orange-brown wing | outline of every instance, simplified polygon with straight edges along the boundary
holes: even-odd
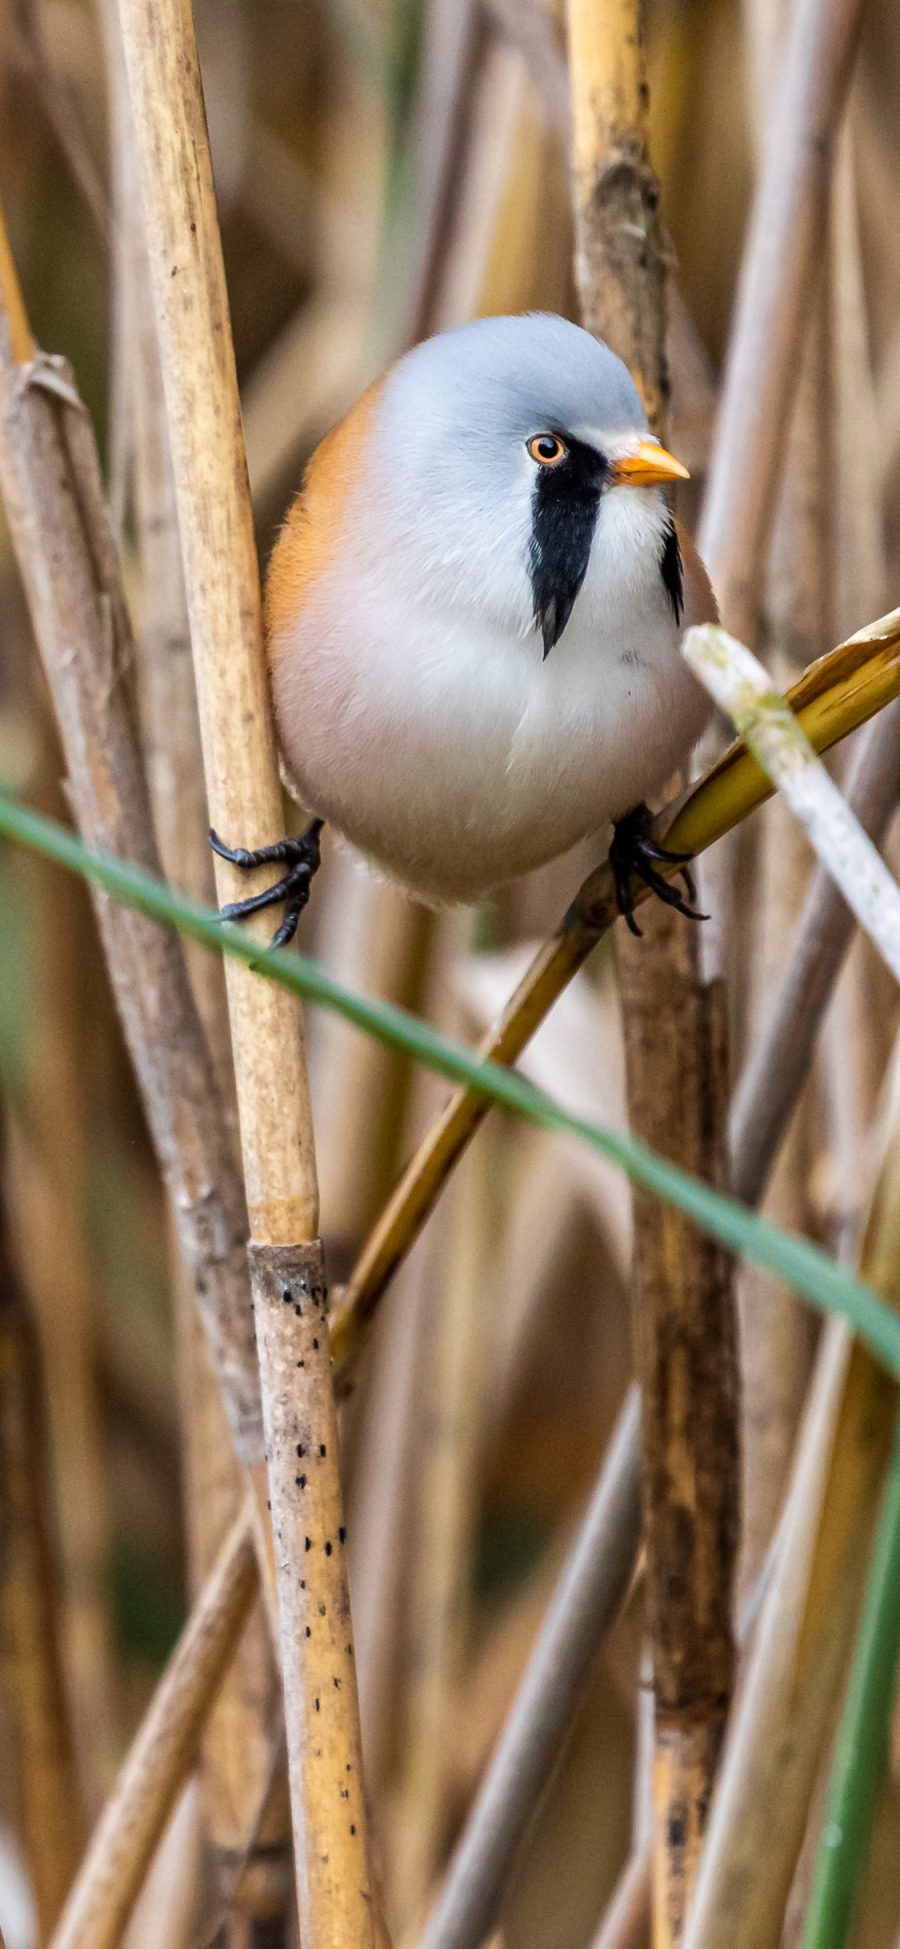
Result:
[[[351,492],[359,479],[374,412],[383,379],[373,382],[339,423],[323,438],[308,462],[302,484],[289,509],[271,557],[266,574],[265,599],[266,638],[270,659],[278,655],[307,600],[312,586],[335,557],[341,545],[346,507]]]
[[[675,527],[682,559],[684,578],[684,627],[719,621],[719,611],[717,601],[708,575],[692,537],[676,518]]]

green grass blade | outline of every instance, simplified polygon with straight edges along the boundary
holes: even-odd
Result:
[[[228,953],[305,1000],[329,1008],[384,1043],[401,1049],[454,1084],[461,1084],[539,1126],[579,1138],[623,1170],[625,1174],[689,1215],[700,1227],[751,1262],[764,1267],[821,1310],[842,1316],[879,1361],[900,1379],[900,1320],[875,1292],[815,1246],[764,1221],[746,1207],[678,1168],[630,1136],[572,1115],[516,1072],[480,1059],[464,1046],[396,1005],[349,991],[315,961],[286,949],[262,951],[237,925],[222,922],[215,910],[198,905],[125,860],[88,850],[74,833],[0,795],[0,832],[23,843],[156,921],[173,926],[212,949]]]
[[[872,1562],[847,1693],[834,1753],[825,1818],[817,1852],[811,1896],[804,1927],[801,1949],[843,1949],[852,1919],[855,1898],[866,1861],[877,1791],[887,1763],[890,1722],[900,1656],[900,1434],[897,1430],[875,1538]]]

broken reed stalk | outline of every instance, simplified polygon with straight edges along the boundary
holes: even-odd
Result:
[[[793,0],[764,158],[743,255],[699,542],[727,626],[741,636],[752,638],[757,613],[760,564],[776,501],[774,489],[815,270],[815,248],[824,230],[833,141],[843,105],[862,8],[860,0]]]
[[[632,1315],[636,1370],[642,1387],[643,1527],[646,1550],[647,1619],[654,1690],[653,1806],[655,1819],[653,1941],[660,1946],[679,1940],[688,1905],[730,1698],[733,1675],[732,1601],[738,1530],[739,1454],[732,1267],[727,1255],[660,1202],[635,1191],[632,1269]],[[665,341],[667,241],[661,220],[659,188],[648,155],[648,93],[639,0],[569,0],[568,17],[573,113],[573,174],[581,321],[625,360],[641,391],[653,433],[665,437],[669,391]],[[630,1128],[647,1143],[711,1183],[723,1181],[728,1074],[725,985],[702,980],[699,934],[680,917],[659,905],[640,941],[621,930],[617,938]]]
[[[117,400],[121,425],[111,444],[124,456],[123,500],[131,489],[137,560],[136,599],[139,726],[162,870],[172,884],[204,901],[213,898],[213,876],[197,708],[164,406],[144,238],[131,218],[136,191],[132,128],[115,0],[103,0],[102,15],[112,138],[112,171],[118,220],[113,231],[115,345],[129,349]],[[215,1886],[227,1909],[221,1949],[240,1949],[250,1916],[265,1924],[276,1949],[276,1916],[285,1928],[291,1904],[290,1829],[286,1780],[257,1822],[257,1810],[274,1767],[284,1774],[277,1664],[262,1602],[259,1598],[226,1673],[204,1734],[200,1764],[204,1836]],[[186,1268],[174,1252],[173,1261],[190,1590],[196,1596],[241,1505],[245,1489]],[[215,1074],[231,1147],[236,1149],[236,1111],[222,961],[184,943],[185,962]]]
[[[46,1942],[60,1914],[83,1845],[83,1818],[61,1652],[59,1572],[54,1553],[47,1476],[47,1433],[44,1423],[44,1385],[37,1339],[8,1249],[3,1195],[0,1188],[0,1526],[2,1653],[13,1801],[42,1943]]]
[[[683,656],[720,708],[725,711],[805,829],[818,856],[841,889],[861,928],[875,944],[896,979],[900,982],[900,888],[850,810],[847,801],[816,756],[784,699],[774,690],[770,676],[751,652],[723,629],[707,626],[688,630],[682,641]]]
[[[314,1146],[301,1016],[295,1001],[234,962],[226,972],[251,1240],[250,1257],[276,1561],[281,1657],[300,1929],[306,1949],[363,1949],[375,1939],[363,1789],[357,1690],[352,1655],[335,1403],[331,1375]],[[119,0],[165,395],[196,676],[209,811],[224,839],[250,847],[269,842],[282,830],[282,810],[263,650],[259,585],[233,353],[200,76],[189,5],[183,0]],[[236,870],[217,860],[217,886],[223,900],[246,894]],[[267,937],[272,920],[260,917],[258,938]]]
[[[247,1618],[257,1585],[251,1513],[248,1505],[240,1514],[223,1545],[200,1604],[195,1607],[160,1680],[117,1783],[92,1838],[49,1949],[117,1949],[132,1906],[181,1784],[193,1761],[201,1733],[227,1659]]]

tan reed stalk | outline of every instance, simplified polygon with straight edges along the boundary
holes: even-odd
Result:
[[[738,1522],[738,1441],[732,1281],[728,1258],[679,1216],[645,1195],[635,1194],[632,1296],[636,1369],[642,1386],[643,1506],[649,1634],[655,1703],[653,1795],[656,1822],[652,1938],[659,1947],[679,1940],[692,1887],[730,1696],[733,1672],[732,1597]],[[583,322],[624,358],[641,389],[653,432],[665,435],[669,388],[665,349],[665,285],[668,248],[647,148],[648,100],[641,14],[636,0],[570,0],[568,16],[573,108],[573,162],[578,281]],[[617,942],[623,1012],[629,1121],[636,1135],[712,1183],[724,1176],[724,1127],[727,1093],[725,987],[702,982],[700,936],[682,918],[659,906],[640,941],[622,931]]]
[[[775,692],[768,672],[746,647],[718,626],[706,625],[688,630],[682,641],[682,655],[721,708],[741,727],[748,743],[782,794],[793,815],[803,824],[816,852],[839,885],[859,924],[876,946],[896,981],[900,982],[900,888],[796,722],[784,699]]]
[[[159,871],[148,796],[123,682],[110,681],[132,667],[134,652],[101,486],[98,459],[87,419],[65,367],[34,352],[8,253],[0,246],[0,323],[0,485],[64,748],[72,807],[85,840]],[[260,1454],[259,1386],[247,1324],[244,1202],[180,949],[154,925],[98,899],[96,908],[113,987],[186,1261],[190,1265],[236,1442],[247,1457]],[[17,320],[18,359],[12,355],[5,320]]]
[[[202,1884],[202,1847],[200,1797],[196,1782],[190,1781],[178,1801],[160,1842],[130,1923],[122,1939],[122,1949],[197,1949],[198,1890]]]
[[[62,1908],[83,1844],[83,1818],[61,1652],[61,1609],[58,1566],[51,1536],[43,1378],[37,1339],[13,1265],[6,1235],[4,1199],[0,1188],[0,1530],[0,1609],[5,1716],[10,1744],[12,1790],[19,1835],[35,1906],[40,1942],[46,1942]]]
[[[523,1832],[551,1772],[599,1642],[617,1610],[631,1578],[637,1548],[639,1521],[639,1397],[633,1388],[623,1410],[608,1453],[520,1685],[437,1900],[420,1939],[419,1949],[477,1949],[496,1917],[497,1906]]]
[[[29,362],[33,349],[8,254],[0,253],[0,310],[17,319],[18,363],[0,353],[0,477],[39,644],[63,737],[74,809],[84,836],[158,871],[149,801],[123,684],[109,679],[131,667],[133,650],[89,427],[68,375],[51,361]],[[251,1465],[261,1456],[259,1388],[252,1338],[247,1327],[246,1219],[243,1195],[199,1020],[188,986],[180,948],[153,926],[101,900],[96,904],[116,997],[166,1182],[183,1260],[190,1267],[238,1450]]]
[[[766,1598],[738,1712],[731,1732],[686,1940],[687,1949],[709,1949],[724,1942],[745,1949],[779,1935],[834,1705],[856,1621],[879,1491],[896,1417],[897,1387],[855,1344],[845,1358],[825,1461],[815,1491],[794,1497],[805,1539],[802,1549],[785,1548],[785,1573],[792,1579],[789,1604],[777,1579]],[[898,1243],[900,1236],[900,1062],[896,1048],[888,1088],[882,1157],[870,1204],[860,1261],[861,1275],[895,1307],[900,1306]],[[764,1853],[766,1874],[758,1871]]]
[[[235,963],[227,982],[251,1238],[250,1254],[277,1575],[282,1675],[301,1934],[306,1949],[363,1949],[375,1939],[347,1580],[335,1403],[331,1381],[325,1279],[318,1225],[318,1191],[301,1016],[293,1000]],[[211,819],[225,838],[251,847],[270,840],[282,829],[281,801],[263,655],[258,577],[224,277],[200,78],[189,6],[181,0],[121,0],[120,13],[165,391]],[[218,861],[217,886],[226,899],[244,891],[235,870]]]
[[[203,901],[213,898],[213,877],[196,699],[165,415],[145,248],[141,229],[130,220],[137,190],[122,49],[114,0],[104,0],[103,10],[117,206],[114,261],[118,319],[117,340],[127,345],[127,392],[120,404],[129,435],[118,443],[130,453],[137,563],[136,611],[140,725],[156,836],[165,878]],[[292,1900],[287,1789],[269,1796],[261,1823],[256,1814],[274,1769],[284,1767],[278,1677],[267,1620],[260,1599],[242,1635],[204,1733],[201,1756],[204,1828],[215,1884],[227,1907],[222,1949],[240,1948],[250,1918],[258,1916],[276,1949],[276,1917],[285,1929]],[[191,1290],[189,1269],[176,1261],[174,1272],[178,1327],[181,1414],[191,1588],[196,1595],[239,1509],[245,1489]],[[185,945],[187,969],[233,1144],[236,1148],[236,1110],[222,961]],[[245,1863],[237,1878],[234,1862]]]
[[[759,601],[761,560],[775,505],[773,489],[782,458],[783,433],[814,281],[814,252],[823,230],[833,142],[843,104],[861,12],[860,0],[794,0],[779,69],[777,88],[741,272],[699,541],[727,626],[742,637],[752,637]]]
[[[33,1313],[41,1354],[62,1578],[62,1643],[79,1779],[89,1820],[99,1813],[119,1752],[119,1677],[111,1618],[110,1503],[96,1357],[98,1333],[96,1273],[86,1232],[88,1173],[84,1131],[90,1103],[90,1039],[84,1023],[82,954],[91,941],[92,921],[84,900],[40,866],[34,876],[36,961],[31,982],[31,1007],[19,1088],[10,1096],[8,1180],[25,1287]],[[51,816],[67,817],[59,777],[59,752],[43,698],[34,795]]]
[[[833,635],[833,507],[830,426],[830,342],[826,279],[814,305],[798,380],[770,548],[762,620],[766,660],[780,686],[824,651]],[[751,1588],[760,1572],[781,1506],[808,1377],[812,1343],[810,1317],[776,1279],[745,1265],[739,1275],[742,1406],[742,1524],[740,1562],[741,1590]],[[785,940],[790,939],[810,878],[810,854],[804,837],[776,795],[759,826],[758,893],[750,916],[747,1005],[755,1030],[764,1016],[783,970]],[[793,1120],[773,1175],[766,1211],[781,1226],[801,1232],[809,1228],[805,1179],[810,1121],[802,1109]],[[774,49],[770,51],[767,73],[776,73]]]
[[[193,1610],[159,1684],[84,1858],[61,1919],[51,1939],[50,1949],[115,1949],[179,1789],[195,1757],[201,1730],[221,1678],[224,1662],[230,1656],[249,1612],[257,1583],[251,1512],[246,1505],[226,1538],[200,1604]]]
[[[590,1949],[643,1949],[649,1937],[650,1921],[650,1892],[652,1865],[652,1836],[648,1835],[631,1856],[622,1872],[613,1897],[594,1936]]]
[[[408,1668],[404,1704],[404,1742],[395,1882],[404,1921],[421,1913],[444,1856],[452,1807],[450,1752],[454,1713],[458,1708],[468,1630],[475,1479],[485,1348],[483,1315],[488,1254],[495,1209],[491,1194],[497,1165],[483,1155],[464,1166],[451,1195],[449,1249],[444,1256],[442,1285],[431,1293],[430,1322],[419,1370],[417,1409],[420,1425],[416,1456],[415,1534],[405,1622]]]

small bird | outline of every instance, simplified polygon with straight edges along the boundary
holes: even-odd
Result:
[[[612,860],[620,906],[633,929],[632,871],[678,909],[700,918],[654,864],[675,858],[654,845],[645,801],[685,759],[709,715],[709,701],[678,653],[680,626],[718,617],[713,592],[693,544],[668,510],[662,490],[688,471],[649,434],[640,396],[623,362],[589,333],[556,315],[532,314],[482,319],[419,343],[368,389],[315,450],[274,549],[265,586],[266,635],[276,718],[287,777],[314,820],[305,835],[251,852],[211,843],[237,866],[283,863],[288,870],[269,891],[223,910],[232,919],[285,899],[279,945],[294,933],[319,857],[319,834],[326,821],[380,870],[429,902],[470,902],[613,824]]]

